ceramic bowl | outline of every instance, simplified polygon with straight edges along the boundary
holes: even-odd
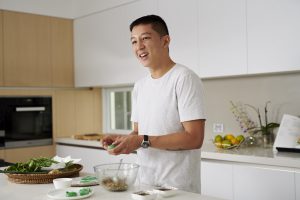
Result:
[[[132,199],[139,200],[152,200],[156,199],[157,193],[156,193],[152,191],[137,191],[139,192],[135,192],[131,194]]]
[[[53,182],[55,189],[60,189],[67,188],[71,186],[72,180],[71,178],[56,178],[58,179],[54,179]]]
[[[165,197],[173,196],[174,195],[178,193],[178,189],[174,187],[169,186],[166,186],[162,187],[158,187],[152,190],[160,196]]]

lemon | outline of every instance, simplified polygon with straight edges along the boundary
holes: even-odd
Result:
[[[243,141],[245,140],[243,139],[245,139],[243,135],[239,135],[235,138],[239,141],[239,143]]]
[[[240,142],[235,138],[233,138],[230,140],[232,145],[238,145]]]
[[[222,148],[222,142],[216,142],[214,143],[217,148]]]
[[[217,143],[221,143],[223,139],[221,135],[216,135],[214,139],[214,142]]]
[[[224,138],[226,140],[230,140],[234,138],[236,138],[231,134],[226,134]]]

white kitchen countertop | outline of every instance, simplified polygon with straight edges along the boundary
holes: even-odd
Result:
[[[227,150],[221,149],[216,148],[211,142],[205,141],[201,149],[201,158],[204,159],[216,160],[233,162],[237,162],[254,164],[258,164],[275,166],[296,168],[300,168],[300,153],[296,153],[280,152],[271,148],[253,147],[241,147],[238,149],[231,149]],[[71,138],[58,138],[55,142],[59,144],[74,145],[96,148],[102,148],[100,141],[95,141],[79,140]]]
[[[300,168],[300,153],[279,152],[271,148],[253,147],[241,147],[238,149],[231,149],[227,150],[221,149],[216,148],[211,142],[207,142],[203,144],[201,151],[201,159],[219,160],[224,161],[237,162],[255,164],[270,165],[274,166],[287,167],[296,168]]]
[[[6,174],[0,174],[0,199],[3,200],[51,200],[47,197],[47,193],[52,190],[54,190],[53,184],[18,184],[8,181]],[[100,186],[94,186],[90,187],[95,191],[93,195],[85,199],[94,200],[128,200],[132,199],[131,197],[131,193],[138,190],[133,189],[125,192],[111,192],[107,191]],[[179,193],[174,196],[166,198],[158,198],[156,199],[175,200],[222,200],[218,198],[209,197],[194,193],[179,191]]]

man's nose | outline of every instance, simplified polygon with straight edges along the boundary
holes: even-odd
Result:
[[[143,49],[145,46],[143,42],[144,41],[139,40],[137,43],[137,48],[139,49]]]

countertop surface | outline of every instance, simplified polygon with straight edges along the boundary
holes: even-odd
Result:
[[[271,148],[255,147],[241,147],[237,149],[232,149],[226,150],[217,148],[211,143],[207,142],[203,144],[201,151],[201,158],[204,159],[218,160],[236,162],[256,164],[269,165],[283,167],[300,168],[300,153],[279,152],[275,149]]]
[[[201,158],[204,159],[217,160],[233,162],[237,162],[255,164],[269,165],[283,167],[300,168],[300,153],[296,153],[280,152],[272,148],[254,147],[241,147],[237,149],[231,149],[227,150],[216,148],[211,142],[205,141],[201,149]],[[71,138],[58,138],[55,143],[61,144],[78,146],[82,146],[96,148],[102,148],[100,141],[95,141],[79,140]]]
[[[47,193],[54,189],[53,184],[18,184],[8,181],[6,174],[0,174],[0,199],[7,200],[48,200]],[[91,187],[95,194],[85,199],[96,200],[100,199],[105,200],[128,200],[132,199],[130,194],[135,191],[139,191],[142,189],[151,189],[148,187],[144,187],[136,189],[132,189],[125,192],[111,192],[107,191],[100,186],[95,186]],[[220,200],[222,199],[204,196],[199,194],[182,191],[179,191],[176,195],[166,198],[159,197],[156,199],[175,200]]]

